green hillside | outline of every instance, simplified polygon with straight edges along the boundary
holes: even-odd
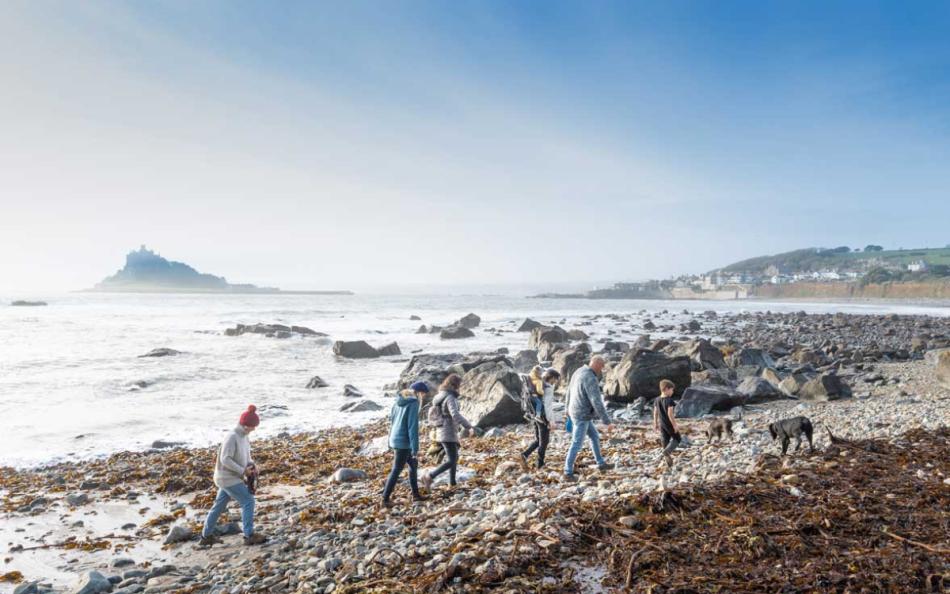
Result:
[[[851,270],[864,270],[870,267],[904,267],[911,262],[922,260],[931,266],[937,265],[950,266],[950,247],[871,251],[853,251],[848,247],[830,248],[807,248],[774,255],[756,257],[731,264],[721,269],[727,272],[763,273],[769,266],[773,265],[791,272],[810,272],[831,269],[842,271]]]

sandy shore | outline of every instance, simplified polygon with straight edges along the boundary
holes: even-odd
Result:
[[[272,538],[266,547],[243,548],[239,535],[224,536],[225,545],[201,550],[193,541],[162,545],[172,524],[195,530],[214,496],[210,478],[213,453],[210,449],[118,454],[104,460],[20,472],[4,469],[0,477],[4,510],[1,535],[8,548],[1,573],[20,572],[22,592],[74,592],[93,570],[114,581],[113,592],[309,592],[399,590],[394,584],[420,584],[510,590],[590,591],[601,578],[615,584],[610,567],[577,553],[576,537],[565,528],[580,505],[606,505],[650,494],[681,491],[757,473],[779,452],[763,429],[772,420],[799,414],[808,415],[816,424],[816,446],[821,453],[832,449],[828,433],[855,440],[878,438],[894,443],[913,430],[933,431],[950,425],[950,391],[937,384],[927,361],[879,364],[886,381],[855,387],[855,397],[820,404],[786,400],[737,409],[736,440],[711,445],[702,434],[704,420],[683,420],[687,441],[672,471],[658,471],[657,444],[647,417],[634,418],[630,408],[617,412],[617,428],[604,439],[606,455],[618,468],[607,474],[596,473],[586,452],[581,459],[580,483],[567,485],[558,478],[566,447],[566,433],[555,431],[546,469],[524,473],[513,457],[528,437],[527,426],[514,426],[463,442],[459,488],[437,485],[429,503],[409,505],[405,485],[398,486],[395,510],[380,509],[377,500],[391,458],[385,450],[384,423],[256,441],[253,449],[263,471],[258,510],[258,527]],[[950,461],[918,469],[916,479],[950,493]],[[812,470],[822,454],[802,452],[779,461],[780,476]],[[334,484],[326,479],[343,466],[365,471],[366,479]],[[790,506],[809,495],[792,483],[786,485]],[[238,521],[237,509],[231,508],[229,522]]]

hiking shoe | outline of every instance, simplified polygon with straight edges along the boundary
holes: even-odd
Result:
[[[419,503],[420,502],[424,502],[429,500],[429,497],[418,494],[419,495],[414,495],[412,498],[413,502]]]
[[[527,457],[523,453],[519,453],[517,457],[518,461],[520,464],[524,472],[529,472],[530,468]]]
[[[202,536],[198,542],[198,546],[205,547],[209,547],[215,544],[221,544],[222,540],[214,534],[206,537]]]
[[[601,472],[606,472],[614,469],[615,465],[612,463],[606,463],[598,465],[598,470]]]
[[[244,544],[248,546],[263,544],[267,539],[265,536],[259,533],[255,533],[248,537],[244,537]]]
[[[393,504],[390,500],[386,499],[383,499],[381,503],[382,507],[386,508],[387,509],[391,509],[393,508]]]
[[[673,467],[673,460],[671,456],[667,454],[663,456],[665,457],[664,458],[668,469],[672,469]]]
[[[563,480],[567,482],[577,482],[578,478],[573,474],[564,474],[563,476]]]

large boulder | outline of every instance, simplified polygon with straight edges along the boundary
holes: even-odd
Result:
[[[567,331],[558,326],[540,326],[532,329],[529,341],[529,347],[538,349],[544,343],[568,343],[570,339]]]
[[[797,396],[802,388],[808,383],[809,377],[802,373],[791,373],[782,380],[779,385],[779,389],[788,396]]]
[[[935,363],[936,377],[939,383],[945,387],[950,388],[950,349],[945,349],[940,351],[939,351],[932,357]]]
[[[333,346],[333,351],[334,355],[345,358],[357,359],[376,358],[380,356],[378,351],[366,342],[362,341],[336,341]]]
[[[528,373],[535,366],[539,364],[538,354],[536,350],[530,349],[526,349],[518,352],[514,358],[513,363],[516,370],[520,373]]]
[[[747,376],[739,385],[736,391],[741,395],[747,398],[747,404],[754,404],[767,401],[784,398],[784,394],[774,385],[768,381],[760,377],[754,376]]]
[[[102,574],[96,571],[89,571],[82,579],[73,594],[97,594],[109,592],[113,589],[113,584]]]
[[[686,389],[675,408],[676,418],[698,418],[715,411],[727,411],[746,402],[747,398],[730,388],[704,385],[705,386],[692,386]]]
[[[635,349],[627,352],[618,364],[607,373],[604,392],[608,399],[625,403],[633,402],[637,397],[652,398],[659,396],[659,381],[668,378],[676,384],[676,395],[682,394],[691,383],[691,367],[689,358],[685,356],[669,357],[663,354],[643,349]]]
[[[589,335],[581,330],[579,329],[573,329],[568,331],[568,335],[569,339],[576,341],[584,341],[589,339]]]
[[[440,339],[461,339],[474,337],[475,335],[471,330],[462,326],[454,325],[443,329],[440,333]]]
[[[396,388],[401,389],[406,389],[415,381],[425,381],[430,389],[430,395],[434,396],[439,386],[450,373],[456,373],[463,376],[471,369],[488,362],[499,362],[512,366],[511,362],[503,353],[472,353],[466,356],[458,353],[450,353],[448,354],[422,354],[414,355],[401,373]]]
[[[722,352],[716,347],[711,344],[709,340],[705,339],[700,339],[693,342],[688,348],[687,355],[695,365],[697,370],[718,369],[726,366]]]
[[[832,373],[824,373],[808,381],[797,393],[798,398],[802,400],[815,401],[827,401],[850,397],[852,393],[850,386],[836,374]]]
[[[480,325],[481,319],[480,317],[473,313],[471,313],[458,320],[455,325],[460,326],[464,328],[471,329],[478,327]]]
[[[520,401],[522,383],[520,377],[508,361],[488,361],[468,370],[463,377],[459,401],[462,414],[474,425],[483,429],[491,427],[520,423],[524,421]]]
[[[764,350],[757,348],[743,348],[731,354],[728,360],[729,367],[739,367],[750,366],[758,368],[774,368],[774,363],[771,358]]]
[[[358,413],[356,412],[375,412],[383,409],[383,407],[369,399],[363,399],[358,401],[348,403],[343,405],[339,410],[342,412]]]
[[[520,332],[530,332],[535,329],[543,326],[541,323],[536,321],[529,318],[526,318],[522,324],[519,327],[517,331]]]
[[[401,355],[401,350],[396,342],[393,342],[377,349],[378,356],[392,356]]]
[[[586,343],[581,343],[575,347],[559,351],[554,357],[552,362],[551,367],[560,373],[560,384],[564,386],[568,385],[572,374],[583,366],[588,363],[591,356],[591,347]]]
[[[539,361],[552,361],[555,357],[557,353],[566,349],[570,348],[570,344],[566,342],[543,342],[538,348],[538,357]]]

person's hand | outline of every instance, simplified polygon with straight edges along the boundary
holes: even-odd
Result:
[[[253,476],[257,477],[258,473],[258,470],[255,464],[248,464],[246,468],[245,469],[245,474],[250,477]]]

